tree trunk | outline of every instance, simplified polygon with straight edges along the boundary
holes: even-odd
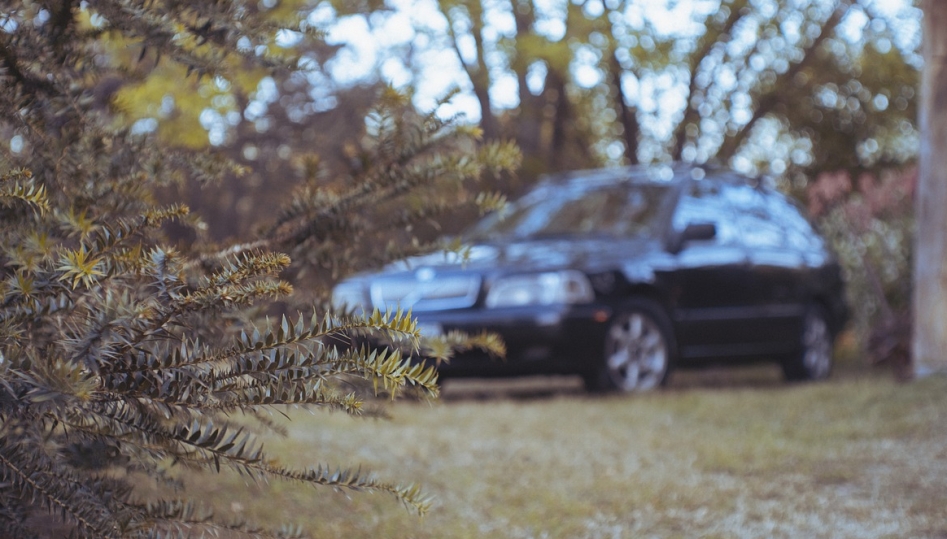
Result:
[[[947,3],[942,0],[923,0],[923,50],[925,63],[922,77],[920,118],[921,142],[917,199],[917,230],[915,258],[913,359],[915,374],[919,376],[936,372],[947,373],[947,246],[944,241],[947,230]]]
[[[532,58],[522,50],[522,44],[535,32],[534,27],[535,19],[531,2],[512,2],[516,32],[516,49],[510,60],[510,68],[516,75],[518,83],[520,103],[515,118],[516,127],[514,129],[516,140],[524,157],[524,164],[532,160],[544,161],[541,135],[544,118],[544,109],[545,99],[541,96],[536,96],[531,93],[528,87],[527,78],[528,71]]]
[[[481,110],[481,117],[480,126],[483,131],[484,140],[498,139],[500,135],[499,123],[493,113],[489,91],[492,81],[485,59],[485,53],[483,33],[484,27],[482,0],[478,0],[462,3],[467,9],[470,36],[474,39],[477,57],[473,65],[469,65],[464,59],[460,49],[454,27],[455,21],[451,16],[450,3],[442,0],[437,3],[439,9],[447,22],[447,28],[451,43],[460,63],[472,84],[474,93],[479,103]]]
[[[623,69],[616,55],[614,50],[609,50],[611,71],[609,75],[615,92],[615,106],[618,117],[623,129],[623,140],[625,148],[624,152],[626,164],[633,165],[639,164],[638,153],[640,130],[640,124],[638,120],[636,107],[630,107],[626,101],[622,81]]]

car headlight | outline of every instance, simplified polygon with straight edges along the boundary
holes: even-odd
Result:
[[[486,307],[498,307],[582,303],[590,302],[595,298],[590,282],[583,273],[577,271],[567,270],[563,271],[514,275],[501,278],[493,283],[486,299]]]
[[[366,312],[367,300],[365,288],[361,285],[357,283],[348,282],[346,283],[341,283],[334,288],[332,294],[332,306],[336,309],[352,309],[357,315]]]

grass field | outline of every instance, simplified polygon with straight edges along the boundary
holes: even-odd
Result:
[[[192,493],[229,512],[269,525],[292,521],[316,537],[508,538],[743,537],[947,537],[947,378],[932,378],[900,385],[888,376],[843,374],[824,384],[783,385],[774,369],[676,374],[669,389],[647,395],[589,397],[571,380],[538,379],[521,382],[447,383],[442,400],[433,403],[397,402],[389,406],[391,421],[353,419],[340,414],[291,412],[290,437],[267,440],[267,448],[288,464],[303,466],[325,463],[369,467],[387,480],[401,482],[419,481],[436,500],[433,510],[422,520],[387,495],[337,492],[282,483],[245,486],[241,477],[206,475],[188,479]]]

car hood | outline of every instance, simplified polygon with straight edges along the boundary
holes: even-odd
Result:
[[[495,271],[522,271],[571,268],[593,271],[606,268],[616,268],[624,265],[631,259],[660,248],[659,242],[652,238],[618,239],[614,238],[570,239],[544,239],[473,244],[460,253],[449,251],[441,251],[397,261],[386,266],[384,273],[414,271],[425,267],[437,270],[460,269],[468,271],[485,273]]]

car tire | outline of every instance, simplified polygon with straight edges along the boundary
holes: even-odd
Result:
[[[782,365],[785,378],[789,381],[815,381],[827,378],[831,372],[833,359],[834,336],[829,325],[825,309],[818,305],[814,305],[808,308],[804,317],[800,333],[798,351],[784,360]]]
[[[629,393],[651,390],[666,384],[674,360],[675,348],[670,322],[663,308],[652,300],[638,299],[627,302],[615,312],[608,323],[601,361],[594,370],[585,376],[586,389],[597,392],[610,391]]]

